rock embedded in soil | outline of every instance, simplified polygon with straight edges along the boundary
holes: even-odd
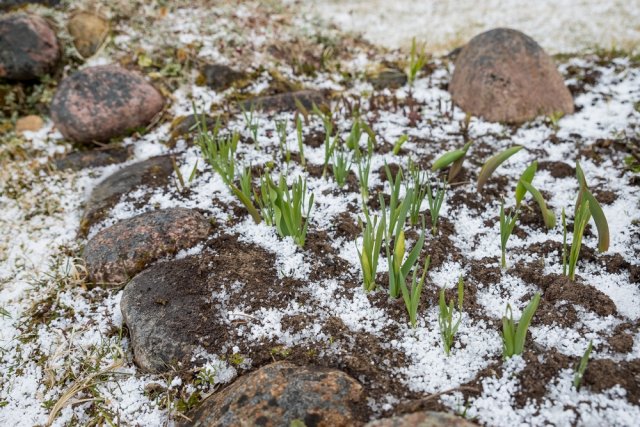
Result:
[[[234,85],[232,84],[243,79],[248,78],[246,74],[235,70],[226,65],[218,64],[205,64],[201,70],[201,75],[198,83],[204,84],[217,91],[223,91]]]
[[[93,282],[108,284],[120,284],[141,271],[147,266],[158,259],[172,255],[183,249],[188,249],[206,238],[209,234],[211,226],[208,220],[197,211],[181,208],[172,208],[144,213],[129,219],[123,220],[99,232],[87,244],[82,255],[90,278]]]
[[[281,94],[259,97],[243,102],[240,107],[247,110],[253,109],[266,112],[280,112],[295,111],[299,108],[296,104],[296,99],[306,110],[311,110],[314,104],[318,106],[322,105],[325,101],[325,97],[321,92],[313,90],[302,90]]]
[[[453,101],[467,113],[495,122],[522,123],[531,120],[540,115],[547,115],[555,113],[571,114],[574,110],[573,99],[553,61],[533,39],[518,31],[505,28],[498,28],[483,33],[473,38],[462,50],[456,60],[454,73],[449,88]]]
[[[471,422],[460,417],[448,413],[440,412],[427,411],[381,419],[367,423],[364,427],[477,427],[477,424]]]
[[[40,116],[34,115],[28,115],[20,118],[16,121],[15,130],[17,134],[21,134],[27,131],[31,131],[32,132],[40,130],[44,125],[44,121]]]
[[[105,142],[112,138],[124,136],[138,128],[148,125],[155,116],[162,110],[164,101],[160,93],[140,75],[116,65],[105,65],[83,69],[64,79],[60,84],[51,104],[51,116],[56,126],[65,137],[80,143]]]
[[[221,310],[212,295],[223,292],[230,305],[243,304],[249,312],[262,306],[283,307],[291,301],[273,289],[277,279],[274,255],[256,246],[239,243],[236,239],[224,235],[215,237],[208,245],[213,251],[205,250],[200,254],[181,259],[154,264],[133,278],[124,289],[121,304],[123,318],[129,330],[135,361],[139,367],[148,372],[165,372],[176,366],[189,367],[198,361],[192,361],[192,354],[196,347],[201,347],[213,354],[220,354],[233,337],[227,310]]]
[[[407,76],[405,72],[401,70],[393,68],[387,68],[372,76],[368,79],[375,89],[380,90],[386,88],[395,89],[399,88],[403,86],[407,83]]]
[[[0,78],[16,81],[28,81],[37,79],[51,72],[54,68],[60,56],[60,47],[55,33],[46,21],[41,17],[35,15],[15,14],[0,19]]]
[[[97,149],[86,151],[77,151],[66,154],[64,157],[55,160],[54,165],[56,170],[71,170],[78,171],[87,168],[98,167],[125,162],[132,153],[131,147],[116,147],[105,149]]]
[[[0,3],[0,10],[5,10],[30,4],[40,4],[46,6],[52,7],[56,6],[60,4],[60,0],[2,0]]]
[[[105,218],[109,211],[118,201],[124,195],[143,185],[150,187],[161,187],[167,184],[169,176],[173,173],[173,167],[169,156],[157,156],[141,162],[130,165],[116,172],[97,185],[93,190],[89,199],[80,223],[79,236],[85,236],[88,232],[90,227]]]
[[[231,426],[248,425],[271,426],[294,426],[296,421],[307,426],[325,426],[329,427],[350,426],[361,424],[366,413],[366,403],[362,386],[355,380],[339,370],[315,367],[297,366],[287,362],[277,362],[242,377],[230,386],[206,400],[190,417],[193,421],[189,425],[202,427],[207,426]]]
[[[78,52],[82,57],[87,58],[95,54],[103,43],[109,31],[109,22],[105,19],[95,14],[81,11],[73,14],[67,25],[68,30],[73,40],[73,44]]]

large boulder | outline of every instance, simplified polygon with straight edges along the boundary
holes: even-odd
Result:
[[[35,15],[16,14],[0,18],[0,78],[17,81],[27,81],[37,79],[52,71],[60,55],[60,47],[54,32],[44,19]]]
[[[553,61],[534,40],[519,31],[503,28],[498,28],[483,33],[473,38],[461,51],[455,63],[455,70],[449,88],[453,101],[466,112],[490,121],[512,123],[522,123],[541,115],[556,113],[571,114],[574,110],[573,99]]]
[[[210,231],[210,222],[197,211],[183,208],[172,208],[143,213],[132,218],[121,221],[99,232],[88,242],[82,254],[90,279],[97,283],[110,284],[121,284],[158,259],[174,254],[183,249],[190,248],[207,237]]]
[[[287,362],[278,362],[266,366],[253,373],[242,377],[230,386],[206,400],[199,409],[189,416],[192,420],[188,425],[200,427],[227,426],[290,426],[295,425],[335,427],[361,425],[366,414],[364,389],[357,381],[339,370],[313,367],[299,367]]]
[[[60,84],[51,104],[51,116],[57,128],[67,138],[81,143],[98,142],[105,142],[115,137],[126,135],[137,128],[145,126],[162,110],[164,101],[160,93],[140,75],[116,65],[106,65],[87,68],[64,79]]]

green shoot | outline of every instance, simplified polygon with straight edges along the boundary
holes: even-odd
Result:
[[[407,79],[410,86],[412,86],[416,78],[419,71],[423,68],[427,61],[427,57],[424,45],[423,45],[418,48],[415,37],[412,40],[412,44],[410,54],[408,67],[407,72]]]
[[[560,111],[555,111],[557,112],[549,113],[548,118],[554,131],[557,132],[559,129],[559,123],[560,119],[564,116],[564,113]]]
[[[303,247],[305,242],[310,216],[310,212],[314,202],[314,194],[307,195],[306,179],[304,182],[300,176],[297,181],[293,184],[291,189],[288,188],[284,177],[281,175],[277,186],[268,175],[261,182],[261,193],[260,197],[256,196],[266,222],[275,225],[278,234],[282,237],[292,236],[298,246]]]
[[[531,184],[523,180],[519,181],[524,187],[532,196],[537,203],[539,207],[546,227],[550,229],[554,228],[556,223],[556,219],[555,215],[552,211],[547,208],[545,201],[541,193]]]
[[[398,138],[394,144],[393,149],[393,151],[392,151],[394,155],[398,155],[400,152],[401,148],[404,143],[408,141],[408,137],[405,133]]]
[[[521,203],[525,196],[527,192],[527,190],[524,185],[523,182],[531,183],[536,172],[538,164],[537,161],[533,161],[525,170],[522,174],[517,184],[515,192],[516,208],[519,208]]]
[[[563,275],[567,275],[567,234],[566,217],[565,210],[566,209],[562,208],[561,216],[563,231],[563,235],[562,258],[562,263]]]
[[[576,205],[576,209],[583,197],[589,201],[590,212],[595,222],[598,234],[598,251],[602,253],[608,250],[610,241],[610,237],[608,223],[603,211],[600,205],[588,188],[583,170],[582,169],[579,162],[576,162],[576,172],[578,180],[580,184],[580,191]]]
[[[399,197],[402,180],[402,171],[400,168],[394,180],[390,168],[385,163],[385,171],[391,190],[389,206],[389,220],[387,224],[389,235],[393,236],[396,230],[396,224],[401,213],[405,209],[408,211],[411,201],[407,194],[402,202],[400,202]],[[384,201],[381,193],[380,196],[380,204],[384,210]]]
[[[432,229],[432,235],[435,237],[438,231],[438,222],[440,210],[442,206],[445,197],[447,185],[447,181],[443,179],[442,181],[438,181],[438,183],[435,189],[435,195],[429,179],[427,182],[427,199],[429,206]]]
[[[480,192],[485,184],[488,180],[491,175],[497,168],[499,166],[510,157],[525,147],[516,145],[505,150],[493,156],[486,161],[480,171],[477,182],[477,191]]]
[[[365,215],[366,225],[360,218],[359,221],[363,234],[362,252],[357,248],[363,274],[363,282],[365,291],[370,291],[375,289],[376,285],[375,281],[377,272],[378,260],[386,226],[385,221],[385,216],[383,215],[382,219],[379,223],[377,216],[371,219],[369,215]]]
[[[259,125],[257,117],[255,117],[254,112],[254,106],[252,103],[248,112],[245,108],[242,108],[242,112],[245,122],[245,129],[249,130],[254,143],[256,144],[256,147],[259,147],[258,142],[258,137]]]
[[[591,215],[589,208],[590,203],[587,198],[583,198],[580,204],[577,208],[574,219],[573,234],[569,256],[568,275],[571,280],[575,280],[575,272],[583,237],[584,231],[590,219]]]
[[[438,319],[444,351],[447,356],[449,355],[455,334],[456,334],[462,319],[462,311],[464,292],[464,282],[461,275],[458,282],[458,309],[459,315],[457,321],[453,323],[454,305],[454,299],[450,300],[449,305],[447,305],[445,297],[445,288],[441,288],[439,295],[439,317]]]
[[[352,126],[350,133],[345,141],[345,146],[350,150],[358,152],[359,150],[359,144],[363,131],[360,119],[355,119]]]
[[[536,293],[523,312],[519,321],[516,325],[513,316],[511,307],[508,303],[505,313],[502,319],[503,327],[503,354],[505,358],[520,354],[524,351],[524,347],[529,326],[540,301],[540,294]]]
[[[337,149],[339,150],[334,151],[332,165],[332,169],[335,181],[340,188],[344,186],[352,164],[351,156],[346,152],[342,149]]]
[[[324,146],[325,150],[324,155],[324,163],[322,175],[323,179],[325,177],[328,170],[328,165],[338,141],[338,136],[336,135],[333,139],[332,143],[333,127],[333,121],[331,113],[325,114],[314,104],[313,107],[313,113],[320,117],[322,119],[325,131],[325,137]]]
[[[252,181],[251,167],[247,165],[242,171],[240,175],[239,174],[240,189],[242,193],[246,198],[250,200],[253,194]]]
[[[411,189],[412,198],[411,199],[409,212],[410,224],[413,226],[417,225],[420,218],[420,211],[422,203],[428,193],[429,177],[428,173],[425,171],[421,171],[417,165],[410,161],[409,166],[409,174],[410,178],[409,182],[406,186],[407,190]]]
[[[358,175],[360,190],[363,201],[363,205],[366,206],[366,202],[369,198],[369,180],[371,164],[371,155],[367,155],[367,156],[360,159],[360,162],[358,162]]]
[[[519,212],[517,208],[509,215],[505,215],[504,205],[504,201],[502,201],[500,209],[500,224],[501,246],[501,264],[503,269],[506,269],[507,265],[506,260],[506,246],[509,238],[514,228],[518,218]]]
[[[448,178],[448,182],[452,182],[461,170],[463,162],[468,150],[473,143],[473,141],[468,141],[462,149],[455,150],[447,152],[434,161],[432,165],[432,171],[437,171],[450,166]]]
[[[302,128],[302,121],[299,115],[296,118],[296,122],[297,140],[300,158],[300,162],[302,167],[304,168],[306,166],[306,162],[304,154],[304,148]]]
[[[11,318],[11,316],[10,314],[5,308],[1,307],[0,308],[0,317],[5,318]]]
[[[422,232],[418,240],[405,260],[405,238],[404,227],[409,206],[410,197],[409,193],[399,208],[395,221],[395,245],[391,248],[391,234],[388,229],[385,237],[387,258],[389,267],[389,293],[392,298],[398,298],[400,295],[402,283],[406,286],[406,278],[418,259],[421,250],[424,244],[425,235],[423,226]],[[383,215],[387,214],[383,204]]]
[[[407,286],[405,281],[401,281],[400,283],[403,299],[409,316],[411,327],[415,328],[417,324],[417,312],[426,276],[430,263],[430,256],[427,256],[423,269],[423,273],[419,280],[416,280],[418,267],[417,265],[413,268],[413,272],[410,290]]]
[[[574,376],[573,382],[573,386],[578,390],[580,389],[581,385],[587,366],[588,362],[592,350],[593,344],[592,346],[592,341],[590,341],[582,357],[581,358],[580,363],[576,366]]]
[[[277,135],[278,133],[279,144],[281,155],[285,160],[286,164],[288,165],[291,159],[291,153],[288,147],[287,140],[287,135],[288,131],[287,126],[287,120],[276,120],[275,124]]]

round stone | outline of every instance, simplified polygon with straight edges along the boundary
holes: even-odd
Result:
[[[503,28],[498,28],[483,33],[473,38],[461,51],[455,63],[455,69],[449,88],[453,101],[467,113],[495,122],[522,123],[533,119],[538,116],[561,113],[569,114],[574,112],[573,99],[553,61],[534,40],[519,31]]]
[[[109,31],[109,22],[97,15],[86,12],[78,12],[73,15],[69,21],[67,27],[69,32],[73,39],[74,46],[80,55],[85,58],[89,57],[95,54],[104,41]]]
[[[60,48],[55,33],[44,19],[35,15],[16,14],[0,18],[0,78],[17,81],[27,81],[37,79],[52,71],[60,55]]]
[[[197,211],[183,208],[173,208],[143,213],[132,218],[121,221],[99,232],[87,244],[82,254],[90,279],[99,284],[121,284],[141,271],[158,259],[175,254],[179,251],[193,246],[207,237],[210,230],[210,222]]]
[[[87,68],[64,79],[60,84],[51,104],[51,116],[56,126],[66,138],[82,143],[97,142],[105,142],[112,138],[125,135],[140,127],[146,126],[163,108],[164,101],[160,93],[140,75],[116,65],[106,65]]]

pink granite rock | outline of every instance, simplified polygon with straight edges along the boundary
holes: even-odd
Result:
[[[55,33],[44,19],[35,15],[16,14],[0,18],[0,77],[8,80],[23,81],[34,80],[52,71],[60,55],[60,48]]]
[[[162,110],[164,101],[160,93],[140,75],[116,65],[107,65],[88,68],[75,73],[61,82],[51,104],[51,116],[56,126],[66,138],[83,143],[107,141],[112,138],[125,135],[138,128],[146,125]]]
[[[522,123],[533,119],[539,115],[546,115],[560,112],[568,115],[574,111],[573,99],[553,61],[534,40],[519,31],[503,28],[498,28],[481,34],[475,37],[462,49],[455,63],[455,70],[449,88],[453,101],[467,113],[495,122]]]

